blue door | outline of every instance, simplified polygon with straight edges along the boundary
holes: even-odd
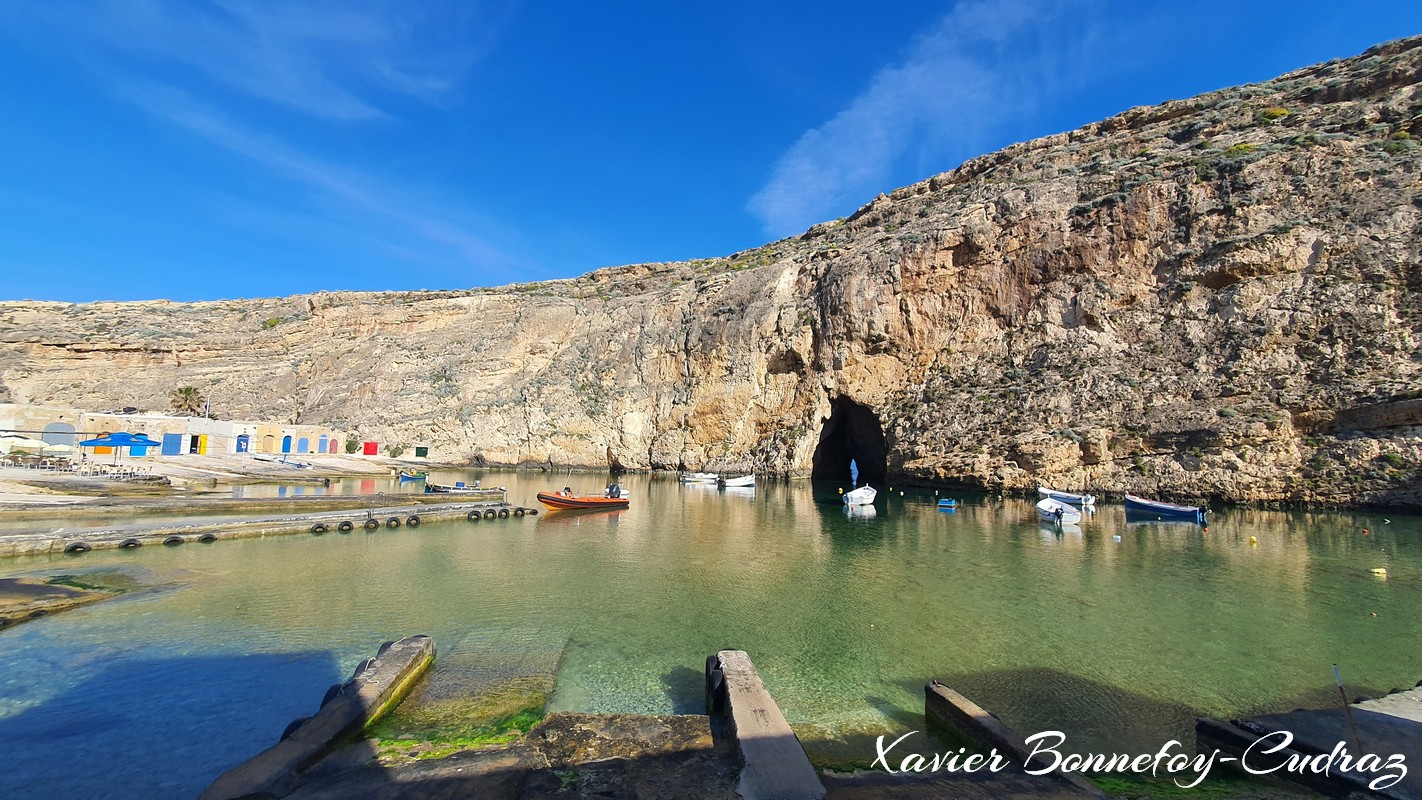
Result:
[[[309,440],[305,437],[300,437],[297,442],[297,453],[306,454],[309,450]]]
[[[249,452],[250,440],[250,436],[246,434],[241,434],[236,439],[236,452],[241,453]]]
[[[178,455],[182,453],[183,441],[183,434],[179,433],[166,433],[162,435],[161,454],[165,456]]]
[[[284,453],[292,453],[292,437],[288,435],[283,437],[282,441],[281,452]]]

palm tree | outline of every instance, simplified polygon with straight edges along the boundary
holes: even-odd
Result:
[[[184,386],[176,389],[170,393],[170,403],[174,413],[180,415],[194,416],[204,411],[205,399],[198,388],[191,386]]]

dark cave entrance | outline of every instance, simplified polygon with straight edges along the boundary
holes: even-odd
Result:
[[[825,421],[817,447],[813,455],[811,477],[851,483],[851,460],[857,468],[859,484],[883,482],[887,471],[887,446],[882,426],[876,414],[868,408],[844,397],[833,400],[830,417]]]

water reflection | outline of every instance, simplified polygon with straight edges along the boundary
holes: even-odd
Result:
[[[939,512],[933,493],[886,489],[874,506],[846,510],[835,485],[762,481],[753,491],[680,484],[672,476],[620,476],[632,500],[628,510],[554,513],[317,537],[298,536],[86,554],[84,564],[188,570],[198,576],[184,593],[93,606],[8,630],[0,661],[0,725],[8,733],[73,729],[76,748],[101,744],[75,720],[75,705],[51,700],[73,692],[91,675],[64,666],[89,659],[141,659],[172,650],[192,657],[181,700],[158,692],[104,694],[104,713],[184,719],[226,691],[221,659],[255,653],[328,653],[343,675],[383,640],[427,632],[440,644],[441,686],[487,686],[507,675],[555,674],[553,709],[671,714],[693,703],[683,679],[717,649],[737,646],[749,650],[793,725],[826,736],[902,729],[922,706],[922,682],[938,676],[1024,732],[1057,727],[1083,748],[1154,749],[1168,738],[1189,739],[1192,714],[1232,716],[1330,700],[1331,663],[1339,661],[1354,693],[1374,693],[1421,678],[1415,610],[1422,602],[1422,519],[1395,515],[1388,526],[1376,515],[1223,509],[1206,530],[1194,525],[1127,525],[1122,506],[1105,504],[1072,529],[1042,526],[1031,501],[961,494],[954,513]],[[438,473],[433,480],[507,485],[511,503],[535,508],[537,491],[571,486],[599,493],[606,476],[473,472]],[[309,710],[330,680],[315,674],[273,687],[270,703]],[[245,755],[268,746],[281,727],[243,722],[224,747]],[[132,756],[162,775],[206,770],[160,750]],[[333,482],[334,491],[400,491],[392,479]],[[16,560],[0,568],[20,572],[75,563],[58,558]],[[24,759],[14,759],[17,782],[39,780]],[[67,793],[113,794],[76,782]],[[1368,570],[1384,565],[1391,577],[1377,581]]]

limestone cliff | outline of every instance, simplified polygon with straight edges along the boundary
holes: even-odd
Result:
[[[383,441],[434,444],[436,456],[498,464],[740,469],[786,475],[839,473],[852,456],[871,473],[991,488],[1028,489],[1037,483],[1164,496],[1422,505],[1422,352],[1422,228],[1422,43],[1419,37],[1264,82],[1127,112],[1081,129],[1008,148],[875,200],[847,219],[816,226],[803,235],[722,259],[604,269],[570,280],[444,293],[322,293],[291,298],[194,303],[0,303],[0,394],[15,402],[163,409],[168,391],[183,383],[202,387],[224,417],[330,423]]]

